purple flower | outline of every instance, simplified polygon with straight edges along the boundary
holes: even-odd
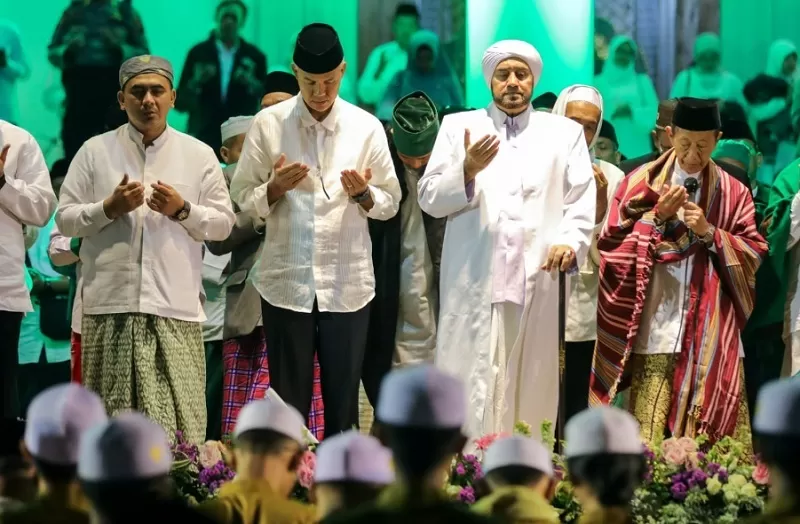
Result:
[[[693,471],[693,477],[696,483],[700,484],[704,483],[707,479],[708,477],[705,472],[699,469]]]
[[[713,476],[717,474],[720,470],[721,468],[719,464],[711,462],[707,467],[709,476]]]
[[[672,485],[670,489],[673,498],[678,501],[683,501],[686,497],[688,489],[686,485],[681,482],[677,482]]]
[[[724,468],[720,468],[718,472],[718,477],[721,482],[726,482],[728,479],[728,473],[726,469]]]
[[[698,452],[697,455],[698,460],[701,461],[705,460],[706,456],[707,455],[703,452]]]
[[[456,474],[462,476],[466,474],[466,470],[463,464],[462,463],[458,463],[455,469]]]
[[[468,504],[471,504],[475,502],[475,493],[473,488],[469,486],[462,488],[459,494],[459,500]]]

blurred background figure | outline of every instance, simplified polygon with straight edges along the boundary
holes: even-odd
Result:
[[[697,37],[694,44],[693,61],[689,67],[679,73],[673,82],[669,98],[689,97],[715,99],[726,101],[734,101],[746,107],[746,104],[743,93],[744,86],[741,80],[735,75],[721,68],[721,43],[718,35],[711,33],[703,33]]]
[[[30,68],[23,49],[18,29],[10,20],[0,19],[0,119],[15,123],[17,119],[18,108],[17,93],[17,83],[28,78],[30,74]]]

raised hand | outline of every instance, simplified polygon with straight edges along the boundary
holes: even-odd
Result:
[[[683,186],[677,185],[669,187],[664,185],[661,191],[661,195],[656,205],[655,209],[657,217],[662,221],[668,220],[675,216],[679,209],[685,205],[688,201],[688,194],[686,190]]]
[[[368,184],[372,177],[371,170],[372,169],[368,168],[365,171],[363,176],[354,170],[345,170],[341,172],[340,180],[345,191],[351,198],[363,194],[368,188]]]
[[[688,202],[682,207],[684,208],[683,221],[695,234],[701,237],[706,235],[710,228],[705,216],[702,208],[693,202]]]
[[[185,201],[175,189],[167,184],[159,180],[157,183],[151,185],[153,192],[147,202],[149,208],[163,215],[171,218],[178,214],[185,206]]]
[[[304,180],[309,173],[310,169],[307,165],[299,162],[293,162],[286,165],[286,155],[282,153],[273,167],[274,176],[270,183],[279,194],[282,195],[289,191],[294,189],[298,184]]]
[[[472,144],[469,130],[465,128],[464,139],[464,145],[466,156],[464,163],[464,167],[465,183],[469,183],[493,161],[499,151],[500,140],[495,136],[491,135],[486,135],[479,139],[476,143]]]
[[[103,208],[107,217],[113,220],[138,208],[144,203],[144,187],[140,182],[136,181],[131,182],[128,175],[126,173],[121,181],[110,196],[103,201]]]

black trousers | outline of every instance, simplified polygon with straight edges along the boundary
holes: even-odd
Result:
[[[589,388],[592,360],[596,341],[583,341],[581,342],[566,342],[565,354],[564,389],[566,394],[565,405],[565,422],[573,416],[588,407]]]
[[[223,386],[224,375],[223,368],[223,341],[204,342],[206,363],[206,391],[207,423],[206,440],[220,440],[222,436],[222,420]]]
[[[33,399],[44,390],[56,385],[69,382],[71,377],[71,364],[69,360],[56,363],[48,363],[46,359],[46,351],[42,348],[39,361],[31,364],[19,365],[18,372],[18,385],[20,413],[24,415]]]
[[[0,386],[0,406],[2,410],[2,418],[13,419],[20,415],[17,387],[19,366],[18,347],[21,324],[24,314],[19,312],[0,311],[0,378],[2,382]]]
[[[262,300],[262,316],[266,339],[271,387],[289,404],[294,406],[307,420],[311,405],[315,352],[319,360],[324,411],[325,437],[330,436],[350,429],[358,423],[357,408],[362,365],[366,345],[370,304],[358,311],[345,313],[320,312],[316,302],[311,313],[302,313],[276,307]]]
[[[756,328],[745,328],[742,334],[742,340],[745,356],[743,360],[745,379],[745,384],[748,406],[751,418],[755,416],[757,395],[761,387],[768,382],[779,378],[782,370],[785,348],[783,337],[783,323],[778,323]]]

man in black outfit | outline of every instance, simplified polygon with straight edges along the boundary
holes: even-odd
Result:
[[[175,107],[177,111],[189,113],[188,130],[189,134],[209,145],[218,155],[221,146],[220,127],[229,117],[254,115],[258,111],[260,100],[264,92],[267,73],[267,58],[259,49],[241,38],[240,31],[246,19],[248,9],[242,0],[220,0],[216,10],[217,27],[208,39],[196,45],[190,50],[183,67]]]

